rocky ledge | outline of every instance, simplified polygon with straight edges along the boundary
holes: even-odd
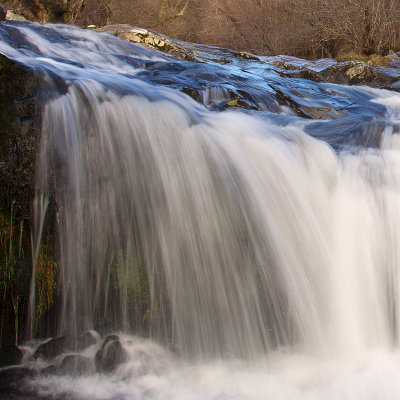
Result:
[[[124,40],[135,43],[139,43],[147,47],[166,53],[184,60],[198,62],[211,61],[223,64],[232,63],[233,59],[252,60],[272,65],[282,77],[299,78],[311,80],[317,82],[325,82],[349,85],[364,85],[398,91],[400,90],[400,54],[394,54],[388,58],[388,63],[384,66],[356,60],[340,62],[330,59],[324,59],[313,61],[287,56],[259,57],[247,52],[237,52],[232,50],[197,44],[190,44],[190,46],[183,42],[169,38],[153,31],[124,24],[104,26],[100,28],[92,27],[101,32],[106,32]]]
[[[135,43],[139,43],[149,48],[157,50],[185,60],[197,62],[212,61],[222,64],[231,63],[231,58],[254,60],[260,61],[258,57],[248,52],[241,52],[204,45],[198,44],[190,44],[176,40],[170,38],[153,31],[124,24],[118,24],[116,25],[109,25],[98,28],[94,26],[88,27],[101,32],[105,32],[113,35],[123,40]]]
[[[351,61],[338,62],[332,59],[323,59],[315,61],[304,60],[293,57],[285,56],[265,57],[264,60],[276,67],[282,77],[301,78],[311,80],[317,82],[326,82],[338,84],[353,85],[364,85],[398,91],[400,90],[400,58],[398,54],[395,54],[388,59],[388,63],[384,66],[355,60]]]

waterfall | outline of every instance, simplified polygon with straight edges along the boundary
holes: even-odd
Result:
[[[379,147],[367,147],[344,140],[338,150],[328,142],[308,135],[315,121],[304,121],[276,104],[259,112],[235,110],[214,111],[211,106],[229,99],[227,90],[208,87],[199,92],[202,105],[172,86],[156,84],[143,73],[146,62],[167,67],[173,58],[110,37],[63,26],[45,27],[22,25],[17,29],[25,44],[20,50],[0,41],[0,51],[33,68],[42,85],[40,100],[42,109],[41,136],[36,175],[37,231],[43,228],[46,209],[54,209],[59,254],[60,276],[56,326],[58,334],[73,338],[93,328],[105,333],[116,331],[145,336],[176,354],[182,361],[199,363],[200,383],[207,387],[207,374],[214,373],[222,378],[223,394],[233,382],[224,366],[206,364],[222,360],[242,362],[235,373],[256,387],[272,363],[275,373],[284,375],[291,364],[296,371],[289,382],[301,381],[311,366],[296,355],[340,362],[360,359],[371,353],[397,354],[400,336],[400,143],[396,135],[400,105],[400,94],[376,89],[330,86],[344,97],[357,96],[384,120]],[[285,392],[270,375],[259,393],[238,389],[243,398],[267,398],[273,392],[279,399],[304,398],[295,389]],[[170,393],[175,377],[167,390],[149,398],[182,398],[179,392]],[[336,398],[335,389],[323,387],[313,398]],[[167,356],[157,346],[153,363]],[[291,361],[273,361],[277,354],[291,355]],[[330,121],[321,122],[320,137],[324,137]],[[257,367],[260,357],[270,357],[267,366]],[[389,398],[400,391],[391,380]],[[325,363],[320,374],[331,375]],[[400,365],[392,357],[385,365]],[[353,385],[348,398],[357,392],[357,384]],[[42,232],[35,232],[36,248]],[[9,36],[18,28],[10,24]],[[217,388],[208,398],[218,398]],[[197,394],[194,377],[191,386]]]
[[[300,346],[314,352],[356,352],[382,346],[388,348],[398,343],[398,260],[400,159],[394,147],[337,155],[329,146],[304,134],[303,130],[294,126],[279,127],[270,122],[236,112],[212,113],[175,93],[166,91],[154,100],[135,94],[122,97],[101,87],[94,81],[72,83],[66,93],[49,101],[44,110],[42,152],[39,176],[48,176],[49,165],[58,170],[55,186],[59,213],[59,230],[63,271],[63,304],[60,310],[61,332],[84,331],[108,311],[105,302],[111,273],[123,287],[115,310],[118,327],[128,331],[141,322],[130,320],[130,296],[147,296],[138,289],[137,275],[144,266],[150,285],[148,317],[156,319],[149,334],[169,339],[182,354],[252,357],[269,351],[277,346]],[[40,191],[48,191],[45,181]],[[141,90],[155,91],[142,85]]]

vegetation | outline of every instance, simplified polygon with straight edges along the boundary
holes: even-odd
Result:
[[[17,341],[23,330],[22,322],[26,309],[26,299],[29,295],[29,291],[30,269],[26,270],[23,260],[24,254],[24,243],[25,239],[23,220],[15,216],[14,202],[10,214],[0,207],[0,342],[11,343]]]
[[[52,307],[54,301],[56,286],[56,279],[57,265],[52,256],[53,253],[47,245],[41,245],[37,263],[35,270],[35,289],[36,293],[35,300],[35,316],[34,323],[35,331],[37,331],[39,323],[43,317]]]
[[[347,53],[352,52],[360,56],[368,56],[372,54],[384,55],[400,50],[400,0],[286,0],[201,0],[27,0],[23,1],[9,0],[4,3],[30,18],[37,19],[43,22],[54,21],[89,25],[94,24],[99,26],[108,24],[125,23],[154,30],[178,39],[215,45],[267,55],[283,54],[309,58],[340,57]]]
[[[128,299],[130,303],[138,305],[141,308],[147,310],[149,307],[149,292],[147,272],[143,258],[140,256],[133,257],[133,259],[128,259],[121,249],[117,255],[115,264],[112,273],[115,274],[115,289],[121,290],[123,297]]]

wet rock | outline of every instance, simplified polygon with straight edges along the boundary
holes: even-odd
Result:
[[[79,351],[83,351],[84,350],[90,346],[96,343],[97,341],[98,334],[96,332],[88,331],[90,332],[86,332],[78,337],[76,349]]]
[[[96,353],[95,360],[95,364],[97,372],[101,372],[108,373],[113,371],[119,366],[124,363],[128,360],[128,355],[126,351],[123,347],[117,335],[109,335],[104,341],[101,349]]]
[[[259,58],[256,56],[250,53],[246,52],[233,52],[233,56],[240,59],[254,60],[259,61]]]
[[[58,371],[61,374],[67,374],[72,376],[76,376],[87,375],[94,371],[92,360],[86,357],[80,355],[72,354],[64,357],[62,362]]]
[[[109,342],[114,341],[119,341],[119,336],[114,334],[110,335],[108,335],[104,340],[102,346],[103,349]]]
[[[31,212],[31,205],[33,196],[34,166],[39,141],[40,123],[40,116],[35,106],[38,92],[38,83],[32,71],[0,54],[0,202],[5,205],[13,205],[14,210],[18,210],[22,217],[30,218]]]
[[[0,21],[4,21],[6,19],[7,11],[6,7],[5,6],[0,4]]]
[[[46,360],[50,360],[59,355],[68,351],[82,351],[89,347],[97,342],[97,337],[95,332],[86,332],[78,337],[74,346],[72,340],[66,336],[52,339],[40,345],[39,346],[34,354],[35,359],[41,358]]]
[[[331,59],[326,59],[314,61],[303,60],[292,57],[281,56],[267,58],[270,64],[276,66],[281,76],[286,77],[294,77],[312,80],[318,82],[328,82],[337,84],[356,85],[364,84],[369,86],[397,90],[396,84],[400,79],[400,72],[395,63],[384,67],[377,65],[370,64],[360,61],[353,61],[337,62]]]
[[[68,343],[66,337],[61,337],[59,338],[52,339],[40,345],[39,346],[34,354],[35,359],[41,358],[46,360],[51,359],[59,355],[68,350]]]
[[[2,367],[16,365],[20,364],[23,354],[21,350],[18,347],[9,345],[10,346],[4,346],[0,348],[0,367]]]
[[[182,92],[188,95],[194,99],[195,101],[200,102],[201,102],[201,97],[198,89],[186,88],[185,86],[182,90]]]

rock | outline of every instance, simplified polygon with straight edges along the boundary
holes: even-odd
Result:
[[[268,61],[273,65],[279,68],[278,73],[284,77],[291,77],[302,78],[319,82],[328,82],[337,84],[356,85],[364,84],[369,86],[397,90],[396,84],[400,79],[400,72],[395,63],[384,67],[377,65],[370,64],[360,61],[353,61],[337,62],[331,59],[326,59],[314,61],[304,60],[298,59],[294,57],[279,56],[270,57]]]
[[[40,117],[35,106],[38,92],[38,83],[32,71],[0,54],[0,203],[7,205],[14,204],[14,209],[18,209],[24,217],[28,218],[32,215],[30,209],[33,197],[33,186],[35,166],[35,160],[39,143]]]
[[[85,5],[85,0],[30,0],[28,1],[24,1],[18,2],[18,11],[21,15],[11,12],[7,19],[19,20],[19,21],[28,19],[30,21],[36,21],[44,23],[50,22],[67,23],[74,23],[76,18],[78,17],[83,10]]]
[[[52,339],[40,345],[39,346],[33,356],[36,359],[40,358],[45,359],[51,359],[59,355],[68,350],[68,343],[66,337],[61,337],[59,338]]]
[[[4,346],[0,348],[0,367],[2,367],[16,365],[20,364],[23,354],[21,350],[18,347],[9,345],[10,346]]]
[[[94,371],[92,360],[86,357],[80,355],[72,354],[64,357],[58,372],[62,374],[67,374],[72,376],[76,376],[87,375]]]
[[[104,340],[102,346],[103,349],[109,342],[114,341],[119,341],[119,336],[114,334],[110,335],[108,335]]]
[[[119,24],[117,25],[108,25],[104,27],[97,28],[96,30],[102,32],[106,32],[126,41],[143,44],[147,47],[167,53],[184,60],[197,61],[192,51],[182,46],[165,36],[149,30],[140,28],[125,24]]]
[[[6,20],[21,21],[27,21],[27,20],[24,16],[17,14],[10,10],[7,12],[6,19]]]
[[[56,366],[52,365],[50,365],[40,370],[40,374],[45,376],[54,375],[57,373],[57,369]]]
[[[76,345],[74,346],[71,340],[66,337],[55,338],[43,343],[39,346],[34,354],[35,359],[41,358],[47,360],[49,360],[65,352],[77,350],[78,351],[82,351],[89,347],[97,342],[97,337],[95,332],[86,332],[78,337],[76,341]]]
[[[6,19],[7,11],[6,7],[4,5],[0,5],[0,21],[4,21]]]
[[[119,366],[124,363],[128,360],[128,355],[126,351],[123,347],[117,335],[109,335],[104,341],[101,349],[96,353],[95,360],[95,364],[97,372],[101,372],[108,373],[112,372]]]
[[[78,337],[77,342],[76,348],[78,351],[82,351],[86,349],[88,347],[96,343],[97,341],[98,336],[97,332],[92,331],[88,331]]]

